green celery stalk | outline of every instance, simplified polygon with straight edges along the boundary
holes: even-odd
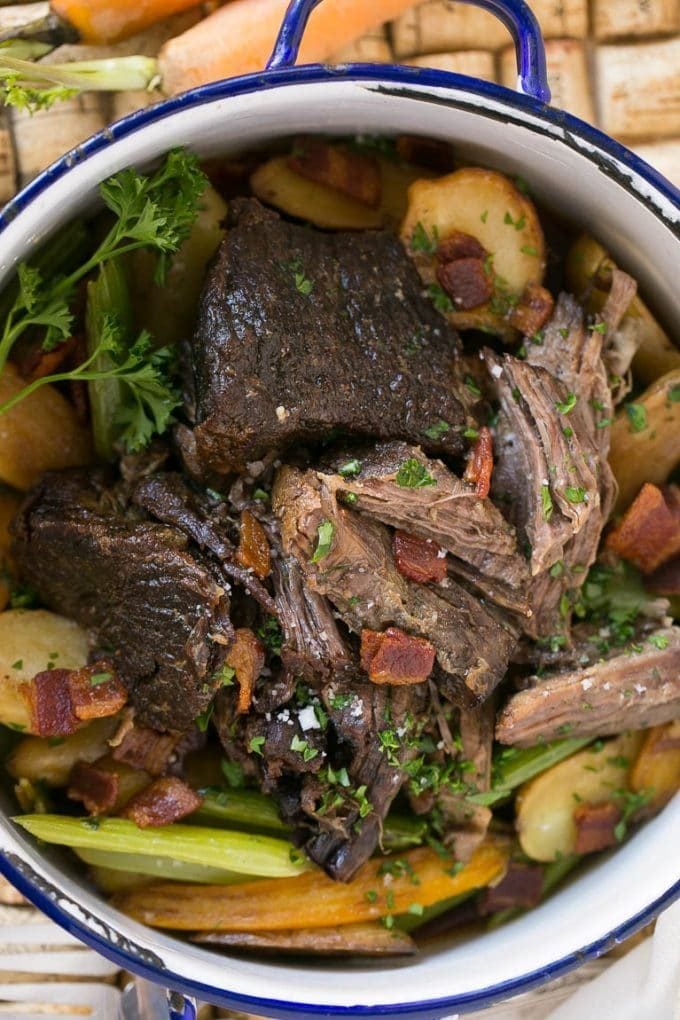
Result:
[[[254,791],[226,791],[201,790],[204,797],[202,806],[191,817],[191,822],[235,824],[248,828],[261,829],[270,832],[290,833],[291,829],[281,820],[275,802],[265,795]]]
[[[250,877],[217,867],[190,863],[167,857],[150,857],[145,854],[112,852],[106,849],[76,848],[75,852],[79,858],[92,867],[98,867],[173,880],[209,884],[232,884],[246,880]]]
[[[134,326],[132,305],[122,260],[115,258],[102,264],[96,279],[87,284],[86,316],[87,353],[91,356],[100,343],[106,320],[114,317],[121,328],[126,342],[131,343]],[[88,381],[91,410],[92,427],[97,455],[103,460],[110,461],[115,458],[116,415],[122,403],[122,385],[119,379],[110,377]],[[92,363],[92,371],[105,372],[113,366],[110,357],[103,352]]]
[[[559,762],[575,753],[592,742],[592,737],[560,740],[525,749],[513,748],[504,748],[496,758],[493,768],[493,785],[489,791],[472,795],[466,798],[473,803],[484,806],[491,806],[509,797],[516,788]]]
[[[416,816],[411,816],[395,814],[389,814],[385,820],[383,827],[382,846],[384,850],[397,852],[421,845],[424,843],[428,828],[427,822],[423,819]]]
[[[62,228],[41,247],[30,260],[30,265],[40,271],[43,276],[57,276],[71,271],[78,263],[86,258],[91,248],[91,232],[82,220],[75,220]],[[5,321],[18,293],[18,284],[15,277],[8,286],[4,288],[0,297],[0,321]]]
[[[78,849],[102,849],[114,852],[140,854],[152,857],[164,857],[195,864],[220,867],[242,875],[264,877],[287,877],[296,875],[308,868],[308,864],[289,842],[267,836],[178,824],[142,829],[129,820],[115,818],[91,819],[46,814],[17,816],[14,821],[34,836],[46,842]]]

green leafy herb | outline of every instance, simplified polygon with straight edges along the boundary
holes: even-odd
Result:
[[[318,563],[328,555],[331,549],[335,530],[335,524],[330,520],[327,519],[320,522],[317,529],[317,541],[315,550],[311,559],[311,563]]]
[[[23,668],[23,659],[19,659],[12,663],[12,664],[11,668],[17,670],[22,670]]]
[[[432,283],[428,288],[428,294],[436,309],[442,313],[450,313],[454,311],[454,306],[450,297],[438,283]]]
[[[650,789],[645,789],[635,792],[625,789],[613,791],[613,796],[619,801],[622,812],[622,816],[614,830],[614,834],[618,842],[622,841],[627,833],[628,825],[635,814],[650,801],[653,795],[654,791]]]
[[[301,753],[305,762],[312,760],[318,756],[319,752],[317,749],[310,747],[307,740],[299,738],[297,735],[294,735],[291,742],[290,749],[296,752]]]
[[[638,433],[646,429],[647,425],[647,415],[645,407],[639,404],[630,403],[625,405],[625,409],[630,423],[630,431],[634,433]]]
[[[12,609],[23,608],[33,608],[37,606],[39,601],[37,594],[29,585],[21,583],[15,583],[10,590],[10,606]]]
[[[214,702],[211,702],[204,711],[197,716],[195,722],[200,732],[206,732],[214,711]]]
[[[415,227],[411,239],[411,250],[415,252],[421,252],[432,255],[436,253],[439,243],[438,230],[436,226],[433,226],[431,234],[428,233],[422,222],[418,222]]]
[[[349,694],[335,694],[330,699],[330,704],[332,708],[339,710],[346,708],[352,702],[352,696]]]
[[[567,426],[562,429],[562,432],[564,436],[568,439],[573,437],[574,433],[572,428]]]
[[[553,502],[551,496],[549,485],[543,484],[541,488],[541,500],[543,517],[546,521],[550,521],[553,511]]]
[[[358,501],[358,497],[356,493],[350,492],[343,492],[342,496],[344,503],[348,505],[355,505]]]
[[[599,322],[594,324],[589,327],[592,332],[597,332],[601,334],[605,333],[607,329],[607,326],[605,322]]]
[[[475,379],[470,375],[465,376],[464,383],[469,392],[476,396],[481,397],[482,393]]]
[[[361,463],[358,459],[354,458],[343,464],[338,470],[338,474],[342,477],[346,478],[353,477],[359,474],[361,470]]]
[[[221,764],[221,770],[230,789],[242,789],[245,785],[245,777],[243,769],[238,763],[230,761],[226,759],[222,759]]]
[[[432,441],[436,441],[440,439],[450,430],[450,426],[447,422],[440,419],[438,422],[424,430],[423,434]]]
[[[555,579],[561,577],[564,572],[564,562],[561,560],[555,563],[550,569],[549,573],[551,577]]]
[[[213,678],[218,686],[221,687],[232,686],[236,672],[233,668],[226,664],[225,664],[214,674]]]
[[[91,686],[95,687],[105,683],[112,679],[112,672],[101,672],[93,674],[90,678],[90,682]]]
[[[487,209],[480,215],[480,219],[482,223],[486,223],[488,218],[488,209]]]
[[[667,396],[668,400],[673,403],[680,402],[680,384],[675,384],[668,389]]]
[[[427,467],[414,458],[409,458],[400,465],[396,475],[396,482],[399,486],[407,488],[419,488],[437,485],[436,479],[428,472]]]
[[[669,641],[667,636],[660,634],[652,634],[647,638],[648,642],[658,649],[663,650],[668,647]]]
[[[265,736],[254,736],[250,741],[248,746],[250,751],[262,757],[263,753],[262,749],[265,742]]]
[[[524,254],[534,257],[538,257],[539,253],[537,249],[533,246],[529,245],[522,245],[520,251]]]
[[[463,437],[467,439],[472,441],[476,441],[479,437],[479,433],[477,429],[473,428],[467,428],[463,433]]]
[[[582,503],[586,500],[586,491],[583,487],[565,486],[565,495],[568,501],[575,504]]]
[[[270,493],[265,490],[261,488],[255,488],[252,494],[252,498],[257,501],[261,502],[266,503],[270,501]]]
[[[567,415],[573,410],[577,403],[578,398],[575,393],[569,392],[565,400],[556,402],[555,407],[559,413]]]
[[[281,628],[277,619],[273,616],[268,616],[266,620],[257,628],[257,634],[267,649],[272,653],[276,655],[280,655],[283,638]]]
[[[365,892],[365,898],[368,903],[375,903],[378,898],[378,894],[376,890],[372,889]]]

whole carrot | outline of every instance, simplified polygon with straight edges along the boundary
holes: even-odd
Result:
[[[173,94],[204,83],[263,69],[270,54],[288,4],[288,0],[233,0],[229,4],[166,44],[160,52],[160,65],[164,92]],[[372,28],[396,17],[423,0],[326,0],[312,14],[301,48],[299,62],[304,63],[322,61]]]
[[[108,0],[52,0],[51,8],[54,13],[78,31],[81,41],[92,44],[107,44],[115,42],[134,34],[163,19],[196,6],[197,0]]]

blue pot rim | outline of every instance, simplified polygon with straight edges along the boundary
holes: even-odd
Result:
[[[335,67],[309,65],[268,71],[201,86],[127,116],[62,156],[17,194],[0,213],[0,235],[19,214],[74,167],[117,142],[180,111],[194,109],[208,103],[282,87],[343,81],[372,85],[381,91],[470,110],[481,116],[499,116],[497,112],[476,104],[466,104],[464,94],[505,104],[502,121],[513,121],[530,131],[544,134],[569,147],[576,148],[653,212],[680,238],[680,221],[669,222],[655,203],[632,186],[615,162],[639,176],[680,211],[680,190],[640,157],[593,126],[572,115],[493,83],[443,71],[383,64],[348,64]],[[640,929],[680,897],[680,879],[642,911],[596,941],[539,970],[526,973],[513,980],[465,994],[431,1000],[375,1006],[315,1006],[230,992],[187,980],[167,969],[149,964],[136,955],[118,947],[62,910],[44,889],[44,881],[34,881],[26,873],[33,870],[22,861],[21,868],[0,853],[0,872],[47,916],[82,941],[121,967],[146,979],[227,1008],[250,1012],[262,1010],[283,1020],[315,1020],[319,1017],[356,1018],[397,1018],[415,1020],[444,1016],[452,1010],[464,1012],[481,1009],[555,979],[588,960],[599,956]],[[420,91],[429,88],[456,92],[449,97]],[[538,118],[539,123],[513,116],[513,110]],[[572,139],[580,139],[596,152],[581,149]]]

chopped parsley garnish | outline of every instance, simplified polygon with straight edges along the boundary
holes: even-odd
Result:
[[[636,792],[622,789],[613,791],[613,796],[619,801],[622,812],[622,817],[615,827],[614,834],[619,843],[623,840],[627,832],[629,822],[636,813],[650,801],[653,795],[654,791],[650,789],[643,790]]]
[[[107,682],[112,679],[112,672],[100,672],[92,675],[90,679],[90,685],[94,687],[98,686]]]
[[[333,709],[340,710],[345,708],[352,702],[352,695],[348,694],[335,694],[330,699],[330,704]]]
[[[23,659],[19,659],[12,663],[11,669],[19,670],[23,669]]]
[[[195,722],[200,732],[206,732],[214,711],[214,702],[211,702],[204,711],[197,716]]]
[[[249,751],[260,756],[264,755],[262,749],[265,742],[265,736],[256,736],[250,739],[248,747]]]
[[[480,388],[475,379],[470,375],[466,375],[464,382],[467,389],[475,396],[481,397],[482,393]]]
[[[594,324],[589,327],[592,332],[597,332],[601,334],[605,333],[607,329],[607,326],[605,322],[599,322]]]
[[[520,248],[520,250],[523,254],[534,257],[538,257],[539,253],[537,249],[533,246],[529,245],[525,245]]]
[[[411,250],[415,252],[421,252],[432,255],[436,253],[439,244],[438,229],[434,225],[430,236],[423,224],[419,221],[415,227],[411,239]]]
[[[330,520],[327,519],[320,522],[317,529],[317,542],[315,550],[311,559],[311,563],[318,563],[328,555],[331,549],[335,530],[335,524]]]
[[[301,753],[305,762],[312,760],[318,756],[319,752],[317,749],[310,747],[307,740],[301,738],[294,734],[290,747],[292,751]]]
[[[356,493],[350,492],[345,492],[342,494],[343,502],[348,505],[355,505],[358,501],[358,497]]]
[[[440,419],[438,422],[425,429],[423,433],[426,437],[433,441],[436,441],[442,438],[450,429],[450,425],[445,421]]]
[[[306,276],[300,259],[294,259],[287,263],[283,266],[292,273],[296,289],[304,296],[309,296],[314,288],[314,283]]]
[[[667,397],[670,402],[675,403],[680,402],[680,384],[676,384],[669,388],[667,393]]]
[[[412,915],[419,917],[423,915],[424,911],[424,907],[422,904],[413,902],[409,906],[407,912]]]
[[[660,634],[652,634],[647,638],[648,642],[658,649],[663,650],[668,647],[669,641],[667,636]]]
[[[638,433],[646,429],[647,425],[647,415],[645,407],[639,404],[630,403],[625,405],[625,409],[630,423],[630,431],[634,433]]]
[[[283,638],[280,625],[277,619],[273,616],[268,616],[266,620],[257,628],[257,635],[262,641],[266,648],[272,653],[276,655],[280,655]]]
[[[245,785],[245,778],[243,769],[238,763],[230,761],[226,759],[222,759],[221,764],[221,770],[228,785],[231,789],[242,789]]]
[[[22,583],[18,583],[10,589],[10,606],[12,609],[23,608],[35,608],[38,604],[38,597],[35,591],[28,585]]]
[[[466,428],[463,433],[463,437],[467,439],[472,441],[476,441],[479,437],[479,433],[477,429],[473,428]]]
[[[543,517],[546,521],[550,521],[553,511],[553,504],[549,486],[544,484],[541,488],[541,500]]]
[[[226,664],[225,664],[214,674],[213,678],[217,685],[220,687],[232,686],[233,684],[236,673],[235,669]]]
[[[426,467],[415,458],[409,458],[400,465],[396,475],[396,482],[400,487],[409,488],[418,488],[437,485],[436,480],[428,471]]]
[[[438,283],[432,283],[428,288],[428,294],[434,305],[437,310],[442,313],[450,313],[454,311],[454,305],[450,297]]]
[[[265,490],[261,488],[256,488],[252,494],[252,498],[257,501],[265,503],[269,502],[270,498],[270,493]]]
[[[375,903],[378,898],[378,894],[376,890],[372,889],[365,892],[365,898],[368,903]]]
[[[577,403],[578,398],[575,393],[569,392],[565,400],[556,402],[555,407],[559,413],[567,415],[573,410]]]
[[[482,223],[486,223],[488,218],[488,209],[487,209],[480,215],[480,219]]]
[[[574,433],[572,428],[568,426],[562,429],[562,434],[563,432],[564,437],[568,439],[573,437]]]
[[[585,488],[581,487],[567,486],[565,488],[565,495],[568,501],[575,504],[583,503],[586,499],[587,494]]]
[[[562,560],[555,563],[550,569],[549,573],[551,577],[555,579],[561,577],[564,572],[564,564]]]
[[[338,474],[342,477],[346,478],[353,477],[359,474],[362,466],[360,460],[355,458],[348,461],[338,468]]]

